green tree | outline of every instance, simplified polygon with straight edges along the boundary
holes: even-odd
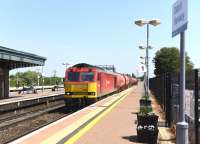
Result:
[[[23,83],[28,86],[35,85],[37,85],[37,77],[38,73],[33,71],[28,71],[23,73],[21,78]]]
[[[180,56],[179,49],[174,47],[166,48],[168,47],[162,47],[158,52],[157,50],[156,55],[153,60],[155,67],[154,73],[155,75],[159,75],[164,73],[173,72],[177,72],[179,71],[180,63]],[[193,69],[193,64],[190,59],[186,52],[186,70],[188,71]]]
[[[17,87],[17,80],[20,87],[24,85],[27,86],[32,86],[30,85],[36,86],[38,82],[38,74],[39,74],[39,84],[42,85],[42,78],[41,73],[37,73],[38,72],[32,71],[28,71],[24,72],[19,72],[14,75],[10,75],[10,86],[13,87]],[[63,84],[63,78],[59,77],[58,77],[54,75],[53,77],[43,77],[44,81],[44,85],[48,85]]]

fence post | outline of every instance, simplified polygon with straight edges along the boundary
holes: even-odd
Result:
[[[199,117],[198,106],[199,92],[199,80],[198,76],[199,70],[197,69],[195,69],[195,117],[194,115],[195,119],[195,143],[198,144],[199,140],[198,135],[199,131],[198,133],[199,125]]]
[[[171,100],[171,76],[168,72],[168,74],[166,74],[166,121],[168,126],[172,125],[171,124],[171,111],[172,107]]]

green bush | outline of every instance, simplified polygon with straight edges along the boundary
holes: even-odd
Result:
[[[149,97],[145,95],[141,97],[143,98],[141,99],[149,100]]]
[[[152,107],[150,106],[141,106],[140,109],[140,113],[143,114],[147,114],[151,112],[152,112]]]

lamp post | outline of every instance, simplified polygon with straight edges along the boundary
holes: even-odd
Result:
[[[19,88],[19,79],[18,77],[19,73],[17,68],[16,79],[16,88]]]
[[[54,84],[55,85],[57,85],[56,75],[57,71],[55,69],[53,72]]]
[[[148,79],[149,75],[149,63],[148,65],[149,60],[148,53],[148,49],[152,49],[154,47],[148,46],[148,48],[144,46],[139,46],[139,49],[144,50],[146,50],[146,54],[145,57],[140,56],[141,59],[145,59],[145,63],[144,64],[146,68],[146,70],[144,74],[145,78],[144,86],[145,90],[145,95],[148,96],[149,96],[148,92],[149,88],[149,79],[148,81],[149,77]]]
[[[144,85],[145,95],[147,96],[148,95],[147,92],[147,75],[146,68],[147,70],[146,61],[146,55],[145,57],[141,56],[140,55],[140,60],[141,58],[143,60],[144,58],[144,62],[139,62],[145,67],[144,74]],[[139,46],[140,49],[145,49],[141,46]]]
[[[44,90],[44,65],[42,65],[42,74],[41,76],[42,80],[42,93]]]
[[[147,41],[146,52],[146,56],[145,61],[147,70],[146,75],[146,88],[147,90],[146,95],[148,98],[149,94],[148,95],[149,87],[149,64],[148,60],[149,56],[148,49],[150,48],[149,45],[149,24],[155,26],[159,25],[160,24],[160,20],[139,20],[135,21],[135,24],[141,27],[145,25],[147,25]],[[140,47],[138,48],[145,49],[144,47]]]
[[[39,88],[39,80],[40,78],[39,73],[40,69],[37,69],[37,85]]]

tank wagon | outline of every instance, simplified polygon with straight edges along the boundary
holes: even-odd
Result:
[[[96,102],[96,101],[104,96],[114,92],[121,91],[137,83],[137,80],[131,77],[118,73],[105,71],[105,70],[99,67],[90,65],[85,63],[81,63],[73,66],[67,69],[66,68],[65,76],[65,80],[64,84],[65,92],[64,98],[65,100],[66,106],[83,105],[86,103],[91,103]]]

